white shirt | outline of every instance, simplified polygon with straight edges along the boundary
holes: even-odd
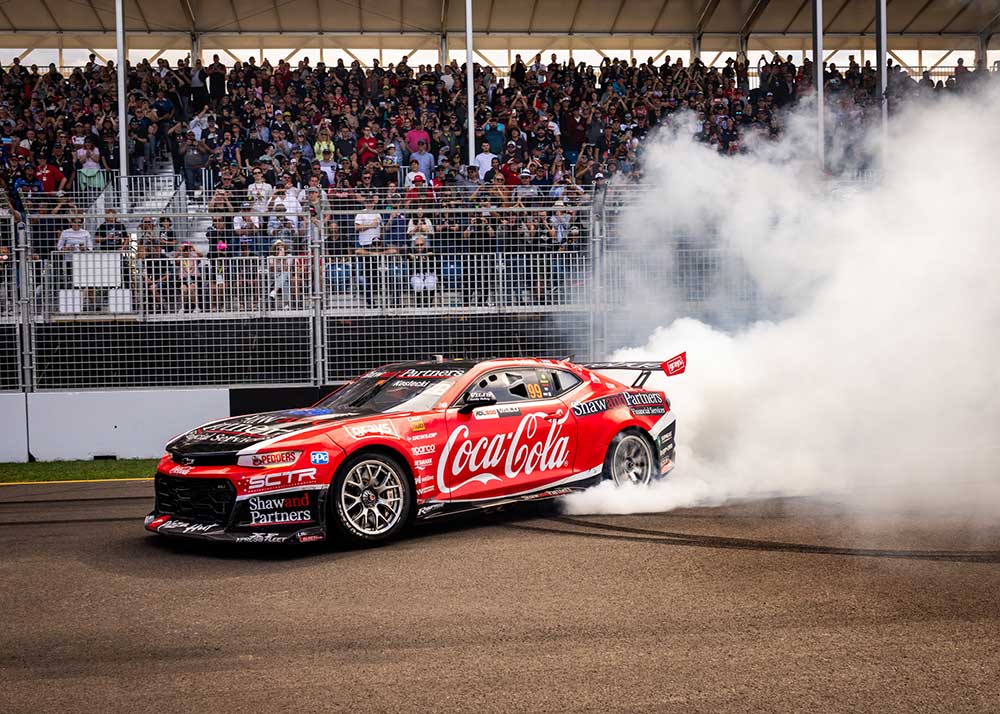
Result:
[[[252,216],[248,217],[240,216],[235,216],[233,223],[233,228],[235,232],[243,229],[252,227],[256,229],[260,224],[258,216]]]
[[[302,212],[302,206],[297,197],[298,189],[291,189],[292,193],[286,193],[283,197],[276,200],[274,205],[284,205],[287,214],[297,214]],[[297,215],[286,215],[293,225],[297,227],[299,218]]]
[[[57,245],[56,250],[61,251],[67,250],[74,251],[84,250],[89,251],[93,249],[93,242],[90,232],[85,230],[80,230],[66,229],[61,232]]]
[[[326,174],[331,185],[333,185],[335,181],[335,176],[337,168],[337,164],[332,161],[328,162],[321,160],[320,165],[321,170]]]
[[[253,212],[262,213],[266,211],[268,202],[273,191],[273,187],[269,184],[265,182],[259,183],[254,182],[248,185],[247,192],[253,207]]]
[[[481,152],[475,156],[474,162],[479,168],[479,173],[480,177],[484,177],[487,172],[492,168],[492,160],[499,157],[490,152]]]
[[[356,215],[355,220],[355,227],[358,233],[357,243],[359,247],[366,247],[371,246],[374,241],[379,239],[381,230],[382,220],[381,214],[376,212],[363,212]]]

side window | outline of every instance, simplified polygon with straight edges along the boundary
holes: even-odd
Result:
[[[556,395],[560,395],[572,389],[582,382],[581,378],[571,372],[560,370],[552,370],[551,374],[552,376],[553,386]]]
[[[547,398],[552,396],[552,391],[548,384],[543,384],[540,380],[538,371],[534,369],[510,369],[487,374],[475,384],[475,389],[481,391],[489,391],[496,395],[498,403],[505,403]]]

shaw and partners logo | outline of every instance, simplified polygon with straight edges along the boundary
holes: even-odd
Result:
[[[469,428],[464,425],[458,426],[451,434],[442,451],[437,472],[437,486],[441,493],[452,493],[474,482],[485,484],[491,481],[501,481],[501,476],[510,479],[565,467],[569,459],[569,438],[561,434],[569,413],[554,421],[549,421],[541,413],[532,413],[524,416],[513,431],[503,431],[491,436],[485,435],[477,439],[469,438]],[[456,485],[450,486],[446,483],[469,473],[473,474]]]

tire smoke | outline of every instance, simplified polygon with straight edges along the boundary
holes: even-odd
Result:
[[[843,194],[836,183],[816,176],[810,111],[806,108],[788,119],[786,135],[780,142],[757,146],[749,156],[721,157],[690,140],[690,126],[663,130],[646,152],[647,183],[660,189],[623,220],[637,250],[671,252],[671,237],[679,228],[698,241],[723,240],[726,251],[744,262],[764,302],[780,307],[768,320],[758,320],[736,330],[723,330],[687,317],[669,295],[661,302],[662,325],[650,335],[637,323],[630,346],[614,353],[613,360],[663,359],[686,349],[689,363],[684,376],[649,381],[669,394],[677,415],[677,467],[670,478],[647,487],[614,489],[609,483],[564,499],[563,510],[574,514],[655,512],[762,497],[836,494],[849,500],[914,499],[930,511],[958,491],[982,513],[1000,514],[1000,252],[997,189],[1000,185],[1000,91],[919,103],[893,118],[884,147],[872,136],[863,140],[868,151],[886,151],[888,169],[881,182]],[[647,307],[652,303],[645,283],[636,285]]]

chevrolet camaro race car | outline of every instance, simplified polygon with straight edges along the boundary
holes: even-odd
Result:
[[[394,363],[366,373],[311,407],[235,417],[205,424],[170,441],[155,473],[155,510],[145,518],[145,528],[158,534],[250,543],[312,542],[328,539],[358,544],[383,542],[394,537],[409,523],[471,510],[562,496],[604,480],[645,484],[673,469],[675,420],[665,393],[642,388],[653,370],[662,368],[668,375],[683,373],[686,363],[684,354],[662,363],[611,363],[581,365],[562,360],[528,359],[456,360]],[[612,369],[638,372],[630,386],[606,376]]]

